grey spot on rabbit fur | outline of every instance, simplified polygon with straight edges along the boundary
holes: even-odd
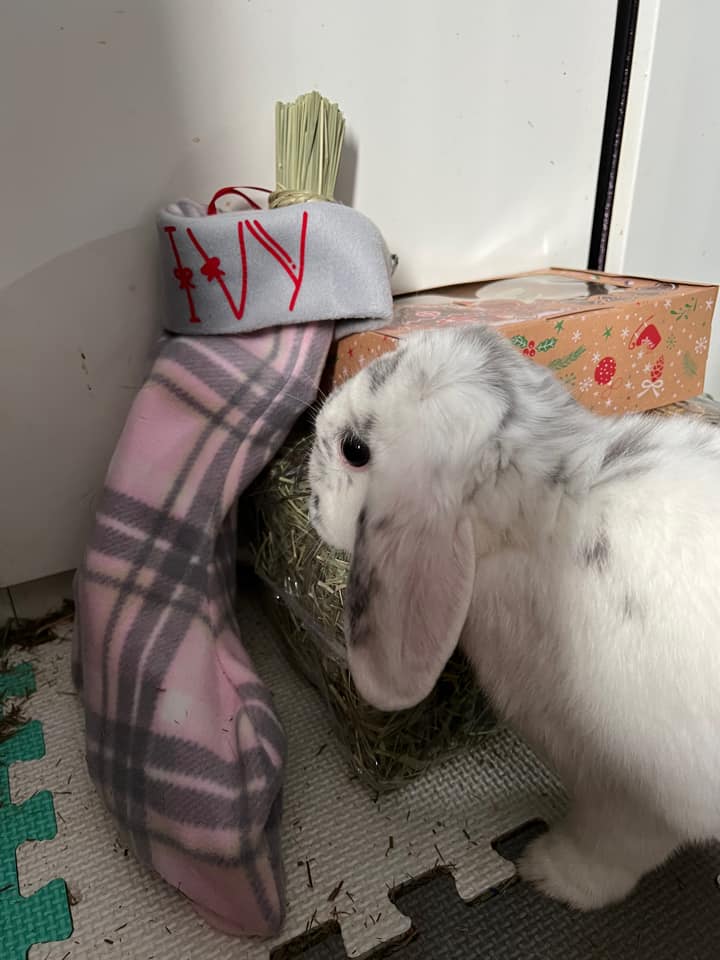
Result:
[[[623,599],[623,619],[630,620],[638,616],[641,612],[636,599],[628,592],[625,595]]]
[[[610,546],[607,532],[602,528],[593,541],[585,545],[582,549],[582,558],[585,566],[589,567],[593,566],[602,571],[607,566]]]
[[[568,466],[566,458],[562,457],[558,462],[550,474],[549,478],[551,483],[559,485],[565,483],[568,478]]]
[[[645,423],[635,422],[626,427],[608,446],[601,465],[601,470],[620,463],[628,464],[633,458],[637,458],[647,453],[652,448],[648,438],[652,431],[652,422]]]
[[[485,326],[474,325],[466,328],[461,328],[460,334],[470,342],[470,346],[482,351],[485,357],[482,373],[483,382],[497,397],[503,401],[504,411],[499,427],[502,431],[512,419],[515,410],[514,395],[514,390],[508,376],[508,366],[507,345],[497,337],[496,333]]]
[[[375,425],[376,425],[376,417],[372,415],[369,415],[362,420],[358,425],[357,435],[363,442],[367,443]]]
[[[367,611],[374,592],[377,588],[377,578],[375,570],[365,559],[364,551],[366,535],[366,511],[364,506],[358,515],[355,548],[345,599],[348,628],[348,643],[357,646],[361,645],[367,633]]]
[[[384,355],[375,362],[368,368],[369,384],[370,393],[376,393],[396,371],[402,359],[402,350],[398,348],[392,353]]]

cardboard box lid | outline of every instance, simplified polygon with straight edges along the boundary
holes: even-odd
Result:
[[[638,305],[665,297],[696,293],[700,289],[717,289],[711,285],[686,283],[587,271],[549,268],[487,280],[435,289],[395,298],[394,323],[379,330],[385,336],[401,338],[412,330],[431,328],[444,320],[449,323],[462,322],[463,316],[498,326],[548,318],[583,314],[631,303]]]

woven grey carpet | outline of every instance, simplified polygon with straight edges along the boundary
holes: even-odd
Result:
[[[517,882],[491,898],[467,906],[457,895],[451,877],[439,874],[395,896],[396,906],[413,920],[414,936],[408,943],[380,951],[376,960],[391,956],[400,960],[717,960],[720,956],[720,889],[715,881],[720,869],[720,845],[706,848],[694,848],[678,854],[665,867],[648,877],[624,904],[596,913],[585,915],[573,912],[545,898],[523,883]],[[332,934],[299,954],[303,960],[346,960],[340,934]],[[516,860],[525,844],[540,830],[532,826],[496,847],[506,858]]]

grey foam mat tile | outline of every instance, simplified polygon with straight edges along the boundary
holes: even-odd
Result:
[[[413,921],[414,936],[407,945],[378,952],[377,960],[392,956],[398,960],[716,960],[720,955],[720,890],[715,879],[720,869],[720,844],[682,851],[644,881],[625,903],[591,914],[580,914],[545,898],[523,882],[515,882],[493,897],[468,905],[459,898],[450,875],[435,874],[395,897],[396,906]],[[302,960],[345,960],[339,938],[329,938],[323,943],[311,947],[302,954]],[[529,829],[496,846],[503,855],[516,860],[524,846],[541,828]]]

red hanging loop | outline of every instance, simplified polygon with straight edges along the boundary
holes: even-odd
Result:
[[[272,191],[263,187],[251,186],[237,186],[220,188],[213,196],[208,206],[207,211],[207,215],[214,215],[218,213],[217,208],[217,201],[224,196],[233,194],[239,196],[245,200],[252,209],[261,209],[261,206],[243,191],[247,190],[261,192],[269,195]]]

